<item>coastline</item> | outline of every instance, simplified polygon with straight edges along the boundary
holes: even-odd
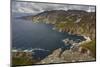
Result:
[[[68,50],[68,49],[66,49],[62,52],[62,49],[61,48],[57,49],[52,52],[53,53],[47,56],[47,57],[41,60],[35,60],[36,62],[33,63],[31,64],[44,64],[45,63],[45,64],[48,64],[48,63],[60,63],[60,62],[76,62],[76,61],[84,61],[84,60],[86,61],[86,60],[91,60],[92,59],[92,60],[96,60],[90,56],[88,56],[86,55],[86,57],[89,57],[88,59],[86,59],[84,57],[81,57],[80,53],[81,54],[81,50],[82,50],[82,48],[80,48],[80,46],[81,44],[87,43],[93,40],[90,39],[90,38],[83,35],[79,35],[79,36],[83,36],[83,37],[85,40],[81,41],[77,43],[75,41],[71,40],[68,39],[67,37],[66,39],[62,40],[65,43],[65,45],[68,44],[69,41],[71,45],[70,49]],[[23,55],[23,53],[26,55],[27,59],[28,57],[31,57],[31,60],[34,60],[33,58],[32,55],[34,52],[32,52],[33,50],[23,50],[24,51],[12,50],[13,53],[19,53],[19,57],[21,57],[21,55]],[[79,56],[79,59],[75,59],[76,57],[73,57],[73,60],[71,59],[71,57],[69,57],[70,59],[65,60],[65,57],[64,56],[66,56],[66,55],[71,55],[72,54],[72,55],[74,54]],[[52,30],[56,30],[56,28],[54,28]],[[62,32],[62,31],[58,31],[58,32]],[[15,54],[15,55],[18,55],[18,54]],[[59,57],[59,55],[62,55]],[[70,33],[71,35],[72,33]],[[29,56],[27,57],[27,55]],[[51,62],[50,60],[52,60]],[[89,53],[88,51],[87,52]],[[57,52],[58,52],[58,55]],[[92,58],[90,59],[90,58]],[[61,61],[59,62],[59,61]],[[66,33],[66,32],[65,32]],[[66,39],[67,39],[67,40]],[[56,52],[56,53],[55,53]],[[86,53],[87,54],[87,53]],[[31,54],[31,55],[30,55]],[[82,54],[83,55],[83,54]],[[15,56],[16,57],[16,56]],[[68,58],[68,57],[67,57]]]
[[[31,63],[34,64],[45,64],[54,63],[69,62],[85,61],[90,61],[95,60],[95,57],[92,56],[92,53],[90,48],[91,48],[92,47],[88,46],[89,48],[87,48],[87,45],[91,44],[89,43],[92,42],[95,37],[94,34],[95,36],[95,32],[93,31],[95,31],[94,27],[96,26],[93,26],[94,22],[93,21],[90,25],[90,20],[88,23],[87,19],[88,15],[86,15],[86,17],[80,17],[84,19],[77,23],[71,23],[73,22],[67,23],[68,22],[67,20],[64,22],[60,22],[56,23],[55,21],[59,20],[60,19],[51,18],[55,20],[52,20],[49,18],[48,19],[46,14],[46,17],[44,13],[44,17],[40,15],[38,17],[38,15],[33,17],[32,19],[33,23],[41,23],[41,22],[46,24],[50,24],[54,25],[52,29],[53,30],[60,32],[64,32],[67,33],[67,32],[72,35],[74,34],[78,36],[82,36],[85,40],[81,41],[79,39],[79,42],[76,42],[67,38],[63,40],[62,40],[65,44],[65,46],[68,46],[68,43],[72,45],[71,46],[70,49],[66,49],[62,50],[62,47],[55,50],[49,55],[44,58],[45,59],[40,60],[36,63]],[[81,46],[83,45],[86,44],[86,47]],[[55,16],[58,17],[60,16]],[[94,46],[93,48],[95,48]],[[49,14],[48,16],[49,17]],[[87,21],[84,21],[85,20]]]

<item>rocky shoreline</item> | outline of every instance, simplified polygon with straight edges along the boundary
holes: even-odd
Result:
[[[53,51],[53,53],[48,56],[44,59],[37,63],[35,64],[43,64],[56,63],[69,62],[75,62],[88,61],[93,61],[96,59],[89,54],[92,53],[88,50],[86,50],[83,54],[82,51],[82,47],[79,46],[82,44],[87,43],[91,41],[89,37],[84,36],[84,38],[87,40],[83,41],[80,41],[82,42],[76,43],[75,41],[67,39],[65,39],[62,41],[66,44],[64,45],[68,45],[68,43],[71,43],[72,45],[70,49],[68,51],[66,48],[66,50],[62,52],[62,49],[60,48]]]
[[[88,37],[84,36],[82,37],[86,40],[81,41],[79,38],[77,41],[70,40],[67,38],[63,40],[62,40],[65,44],[66,45],[71,44],[73,48],[75,46],[80,46],[82,44],[87,43],[91,41],[93,41]]]
[[[28,51],[28,50],[19,51],[15,50],[12,50],[13,58],[18,58],[19,57],[20,58],[27,57],[28,60],[33,62],[30,64],[44,64],[55,63],[70,62],[86,61],[92,61],[96,59],[91,56],[90,55],[91,52],[88,50],[84,53],[82,53],[82,47],[81,49],[80,45],[91,41],[89,37],[85,37],[84,35],[85,41],[76,42],[72,40],[67,39],[61,40],[66,44],[64,45],[68,45],[69,42],[71,45],[70,49],[68,51],[66,48],[66,50],[62,52],[62,49],[60,48],[55,50],[49,55],[45,58],[41,60],[39,60],[33,59],[35,58],[31,55],[35,52],[32,52],[32,50]]]
[[[83,54],[79,53],[81,52],[74,51],[74,52],[69,50],[65,50],[59,58],[59,55],[61,51],[60,47],[59,49],[58,49],[54,51],[53,52],[52,54],[48,56],[44,59],[37,63],[35,64],[45,64],[56,63],[60,63],[65,62],[63,63],[68,62],[75,62],[88,61],[96,61],[94,60],[96,59],[91,56],[90,56]]]

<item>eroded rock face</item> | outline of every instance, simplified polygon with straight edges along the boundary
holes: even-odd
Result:
[[[94,58],[93,57],[88,55],[89,54],[83,54],[79,52],[73,52],[69,50],[67,50],[63,52],[61,56],[61,58],[67,62],[71,62],[84,61],[91,61],[96,59]]]
[[[63,51],[63,49],[61,48],[54,50],[53,53],[48,56],[42,60],[38,63],[36,64],[44,64],[55,63],[68,62],[74,62],[87,61],[92,61],[96,59],[92,56],[91,57],[91,52],[87,49],[85,49],[79,46],[80,45],[84,43],[89,42],[91,41],[89,40],[88,42],[88,39],[87,39],[84,41],[83,41],[76,43],[71,40],[71,41],[67,39],[68,40],[64,40],[65,43],[67,43],[69,42],[73,44],[71,48],[70,49],[70,50],[67,49]],[[65,44],[65,45],[66,45],[67,44]]]
[[[94,58],[93,57],[88,55],[89,54],[83,54],[77,51],[74,52],[70,50],[65,50],[61,55],[60,57],[61,49],[62,48],[60,48],[56,50],[51,54],[44,59],[37,63],[38,64],[44,64],[55,63],[68,62],[72,62],[85,61],[92,61],[96,59]]]

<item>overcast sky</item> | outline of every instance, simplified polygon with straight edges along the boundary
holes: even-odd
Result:
[[[66,10],[66,11],[70,9],[73,10],[84,10],[90,12],[92,11],[93,13],[95,10],[95,6],[91,6],[87,5],[89,6],[83,5],[75,5],[61,4],[54,4],[46,3],[42,3],[28,2],[17,2],[13,1],[12,4],[12,12],[25,13],[35,13],[33,14],[39,13],[44,11],[57,10]]]

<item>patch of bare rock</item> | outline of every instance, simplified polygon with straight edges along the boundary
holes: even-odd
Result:
[[[86,53],[81,53],[77,51],[74,51],[74,52],[70,50],[66,50],[61,54],[60,54],[62,50],[61,49],[60,47],[58,50],[57,48],[54,52],[53,50],[53,53],[48,56],[36,64],[43,64],[56,63],[69,62],[74,62],[87,61],[92,61],[96,59],[94,58],[91,56],[90,56]]]

